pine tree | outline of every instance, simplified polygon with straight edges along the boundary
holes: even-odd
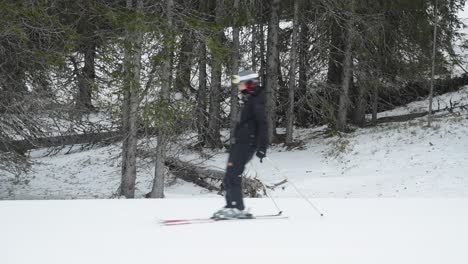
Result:
[[[171,71],[172,51],[173,39],[172,35],[173,27],[174,0],[165,0],[165,17],[167,25],[166,31],[164,35],[163,59],[161,73],[161,80],[160,103],[162,106],[163,111],[169,106],[170,87],[172,75]],[[168,128],[163,125],[165,124],[161,124],[158,128],[157,142],[155,162],[155,174],[153,186],[150,197],[155,198],[164,198],[165,167],[165,162],[167,154],[167,150],[169,133]]]
[[[124,139],[122,149],[122,177],[120,189],[120,194],[128,198],[134,198],[135,194],[136,172],[137,133],[138,105],[139,103],[140,89],[141,51],[142,53],[143,34],[142,30],[137,25],[135,28],[135,21],[130,21],[126,28],[125,43],[124,74],[124,84],[123,91],[124,97],[122,109],[122,128],[124,135]],[[143,0],[126,0],[126,7],[131,13],[135,14],[135,20],[142,14],[143,4]]]

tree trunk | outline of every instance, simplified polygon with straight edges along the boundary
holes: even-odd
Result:
[[[172,42],[173,12],[173,7],[174,3],[173,0],[166,0],[166,18],[168,30],[167,34],[164,37],[163,58],[161,72],[161,84],[160,99],[163,110],[169,104],[169,100],[171,81],[171,77],[172,47],[173,40]],[[168,129],[161,124],[158,131],[155,161],[155,172],[153,185],[150,197],[153,198],[164,198],[165,167],[165,163],[169,133]]]
[[[329,57],[327,77],[327,81],[328,89],[326,98],[329,105],[326,105],[324,109],[322,110],[326,116],[330,125],[336,126],[336,112],[338,104],[338,100],[340,93],[340,88],[343,82],[343,72],[344,56],[343,52],[345,48],[344,32],[342,28],[339,24],[337,20],[339,18],[332,18],[331,24],[330,41],[330,52]]]
[[[308,46],[309,48],[308,39],[308,27],[301,15],[300,19],[301,23],[299,35],[299,46],[300,44],[299,53],[299,76],[298,87],[297,92],[298,98],[302,99],[303,103],[298,104],[296,118],[296,122],[300,126],[305,128],[308,124],[309,115],[306,110],[307,102],[307,84],[308,80],[307,71],[309,68],[308,61],[309,63],[309,57]]]
[[[255,24],[256,18],[256,11],[255,13],[256,8],[255,4],[255,0],[250,0],[249,18],[251,31],[251,41],[250,43],[251,53],[252,71],[256,72],[257,70],[256,47],[257,45],[256,41],[257,37],[257,25]],[[237,10],[237,15],[239,15]],[[261,74],[258,75],[261,76]]]
[[[185,30],[182,36],[180,47],[179,59],[177,66],[177,75],[175,79],[175,83],[174,86],[175,90],[181,92],[185,98],[190,98],[190,91],[191,85],[190,80],[191,74],[191,55],[193,48],[193,33],[189,30]]]
[[[95,62],[97,43],[96,32],[93,31],[91,23],[91,9],[92,1],[86,0],[81,2],[86,10],[83,18],[79,19],[79,23],[78,27],[83,30],[81,48],[80,52],[84,55],[84,66],[78,76],[78,92],[76,100],[76,109],[81,112],[89,112],[93,110],[91,99],[92,91],[95,84]]]
[[[431,126],[432,112],[433,97],[434,85],[435,63],[436,57],[436,53],[437,33],[438,19],[437,14],[438,4],[437,0],[435,0],[434,16],[435,22],[434,20],[433,39],[432,62],[431,70],[430,87],[429,96],[429,100],[428,113],[429,111],[428,120],[428,126]]]
[[[288,87],[289,83],[286,82],[283,78],[281,63],[278,63],[278,70],[277,68],[278,76],[278,86],[276,90],[276,93],[275,98],[277,98],[276,105],[275,115],[275,119],[279,125],[286,127],[285,119],[288,105],[289,95],[289,91]],[[279,143],[280,139],[276,136],[276,143]],[[279,50],[282,50],[282,47],[279,47]],[[279,123],[280,119],[283,123]]]
[[[199,44],[198,47],[198,76],[199,82],[197,94],[197,104],[196,123],[196,127],[198,134],[198,142],[197,146],[202,147],[207,145],[208,133],[208,114],[207,110],[208,104],[207,74],[207,53],[206,36],[202,35],[203,36],[197,39]],[[208,13],[208,2],[199,1],[198,8],[204,13]]]
[[[166,153],[167,143],[166,139],[167,135],[164,133],[159,133],[157,139],[157,143],[155,157],[155,173],[154,177],[152,190],[150,194],[150,198],[164,198],[164,193],[165,171],[165,167],[164,162],[166,158]]]
[[[198,105],[197,106],[197,128],[199,141],[202,146],[206,144],[207,136],[207,129],[208,124],[207,115],[207,81],[206,62],[207,64],[206,44],[202,41],[199,47],[199,84],[197,98]]]
[[[77,98],[76,105],[77,110],[84,112],[88,112],[93,110],[94,108],[91,101],[93,87],[95,82],[95,65],[96,45],[96,41],[90,32],[90,36],[86,38],[86,44],[84,50],[84,66],[78,78],[78,94]]]
[[[232,84],[231,90],[230,115],[230,134],[231,144],[233,143],[235,128],[238,121],[238,87],[236,84]],[[232,62],[231,75],[237,74],[239,70],[239,63],[240,53],[239,48],[240,44],[239,37],[239,28],[236,24],[233,28],[233,41]],[[234,0],[234,16],[237,17],[239,16],[239,0]]]
[[[378,109],[378,101],[379,97],[378,88],[375,84],[373,89],[373,93],[372,100],[373,98],[372,105],[372,122],[374,125],[377,121]]]
[[[257,72],[257,59],[256,50],[257,42],[256,44],[257,31],[257,27],[254,23],[251,27],[251,34],[252,38],[251,43],[251,51],[252,71]],[[258,75],[261,76],[261,74]]]
[[[351,6],[352,12],[348,18],[346,31],[348,36],[346,44],[344,63],[343,76],[343,81],[340,95],[339,100],[339,104],[337,122],[336,128],[337,126],[338,131],[345,132],[347,129],[347,119],[349,104],[349,92],[352,79],[352,69],[353,65],[352,58],[352,47],[353,35],[352,31],[353,23],[354,0],[352,0]]]
[[[365,97],[366,87],[364,83],[360,83],[359,85],[354,85],[353,81],[351,81],[351,88],[353,91],[354,95],[353,102],[353,106],[351,118],[351,122],[356,125],[362,127],[365,125],[365,115],[367,104],[366,98]]]
[[[134,29],[127,29],[126,34],[126,45],[124,63],[124,89],[123,122],[123,126],[124,138],[122,152],[122,177],[120,190],[122,195],[128,198],[134,198],[135,193],[136,171],[137,130],[137,113],[139,98],[141,60],[142,32]],[[139,11],[143,8],[143,0],[134,1],[127,0],[127,8]]]
[[[294,8],[293,29],[291,41],[290,64],[289,89],[288,103],[288,107],[286,115],[286,144],[289,144],[293,142],[293,134],[294,112],[294,98],[296,78],[296,63],[297,59],[298,37],[298,29],[299,25],[298,21],[299,17],[299,0],[294,0]]]
[[[349,51],[346,51],[345,56],[345,65],[344,70],[345,74],[340,95],[339,100],[338,114],[336,127],[338,131],[345,132],[347,129],[347,116],[349,104],[349,92],[350,80],[349,76],[351,73],[351,55]]]
[[[222,146],[220,131],[221,127],[221,118],[220,114],[221,110],[221,88],[222,66],[223,59],[218,50],[212,50],[211,68],[212,70],[211,78],[210,97],[209,117],[208,128],[208,146],[212,148],[221,148]],[[216,21],[219,25],[223,16],[224,2],[223,0],[216,2]],[[221,28],[216,34],[216,41],[221,45],[222,41],[223,43],[224,34]]]
[[[257,38],[259,43],[260,53],[259,51],[260,69],[259,75],[261,78],[261,82],[264,87],[265,90],[267,86],[266,67],[266,61],[265,56],[266,52],[264,34],[263,24],[259,23],[258,26],[257,34]]]
[[[267,86],[265,87],[266,93],[266,105],[268,128],[268,138],[270,143],[276,141],[276,94],[278,86],[278,76],[279,52],[278,48],[279,22],[279,4],[280,0],[272,0],[271,3],[270,18],[268,28],[268,40],[267,46],[268,50],[267,59]]]
[[[221,107],[220,100],[221,102],[221,73],[222,75],[221,66],[222,68],[221,62],[219,58],[213,58],[213,62],[211,66],[212,70],[211,80],[210,95],[209,117],[208,128],[208,136],[207,141],[209,148],[218,148],[222,147],[221,137],[220,133],[221,123],[220,117]]]

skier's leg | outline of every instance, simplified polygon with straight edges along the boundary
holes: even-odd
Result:
[[[233,208],[232,203],[231,193],[232,191],[232,186],[230,178],[235,177],[235,171],[231,168],[238,155],[239,149],[238,151],[239,148],[237,144],[233,144],[231,147],[229,155],[228,162],[225,175],[223,181],[224,191],[225,189],[226,208]]]
[[[227,185],[226,193],[227,207],[238,208],[236,209],[243,210],[244,208],[242,189],[242,176],[245,166],[247,159],[249,145],[234,144],[228,163],[225,180],[225,185]]]
[[[226,172],[225,176],[223,180],[223,184],[225,192],[226,208],[232,208],[231,204],[232,200],[231,195],[231,189],[230,182],[227,178],[232,176],[228,176],[227,171]]]

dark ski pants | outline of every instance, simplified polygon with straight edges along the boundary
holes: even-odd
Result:
[[[244,211],[243,195],[242,188],[242,175],[244,171],[246,164],[252,159],[254,152],[255,154],[256,147],[249,144],[233,144],[230,151],[226,172],[223,183],[226,193],[226,208],[237,208]]]

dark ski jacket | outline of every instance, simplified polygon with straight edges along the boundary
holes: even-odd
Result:
[[[244,105],[241,109],[240,119],[236,127],[234,136],[236,144],[249,144],[256,147],[259,150],[266,152],[268,144],[267,122],[265,108],[265,94],[262,86],[256,86],[248,95],[244,95],[243,98]]]

